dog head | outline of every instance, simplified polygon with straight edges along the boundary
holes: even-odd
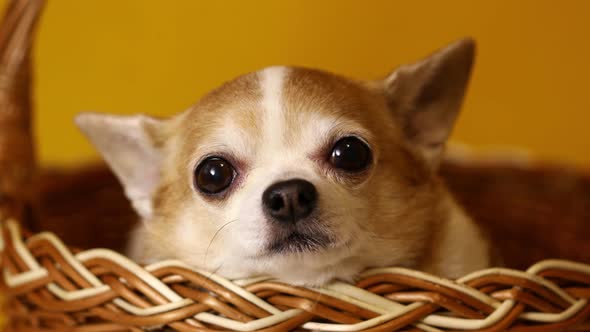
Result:
[[[234,278],[268,273],[294,283],[318,284],[336,277],[349,278],[365,267],[392,264],[414,267],[424,254],[441,212],[441,199],[445,194],[435,175],[438,161],[461,105],[473,61],[474,43],[470,40],[460,40],[414,64],[402,66],[382,80],[357,81],[323,71],[293,67],[272,67],[238,77],[207,94],[196,105],[169,119],[157,119],[141,115],[125,117],[84,113],[77,118],[78,125],[102,154],[123,185],[127,196],[143,220],[143,227],[135,235],[136,248],[134,256],[145,259],[179,258],[186,262]]]

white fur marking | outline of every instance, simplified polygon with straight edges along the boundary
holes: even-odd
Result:
[[[262,92],[262,99],[261,103],[264,110],[264,118],[263,123],[264,127],[265,146],[269,149],[276,151],[281,151],[276,149],[282,142],[282,138],[284,133],[284,112],[282,102],[282,92],[287,69],[284,67],[270,67],[260,71],[260,88]]]

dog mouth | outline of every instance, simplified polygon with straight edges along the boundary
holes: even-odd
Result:
[[[267,247],[265,251],[269,254],[303,253],[320,251],[329,247],[333,242],[331,238],[325,234],[307,234],[297,231],[293,231],[288,234],[273,239]]]

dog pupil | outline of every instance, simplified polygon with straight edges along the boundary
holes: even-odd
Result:
[[[233,167],[228,162],[221,158],[217,157],[210,157],[204,161],[197,167],[195,180],[197,189],[205,193],[210,194],[218,193],[229,187],[233,179]]]
[[[369,148],[366,144],[356,137],[345,137],[337,142],[334,146],[330,157],[330,161],[334,167],[351,172],[364,170],[368,166],[371,157]]]

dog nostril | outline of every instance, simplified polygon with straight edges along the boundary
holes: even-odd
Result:
[[[269,208],[274,211],[279,211],[286,206],[285,205],[283,198],[279,194],[275,194],[277,195],[273,195],[270,199],[269,206]]]
[[[306,199],[303,193],[301,191],[298,195],[298,203],[304,205],[306,203]]]
[[[304,206],[310,204],[313,200],[313,199],[309,193],[304,192],[300,192],[298,195],[298,203]]]

